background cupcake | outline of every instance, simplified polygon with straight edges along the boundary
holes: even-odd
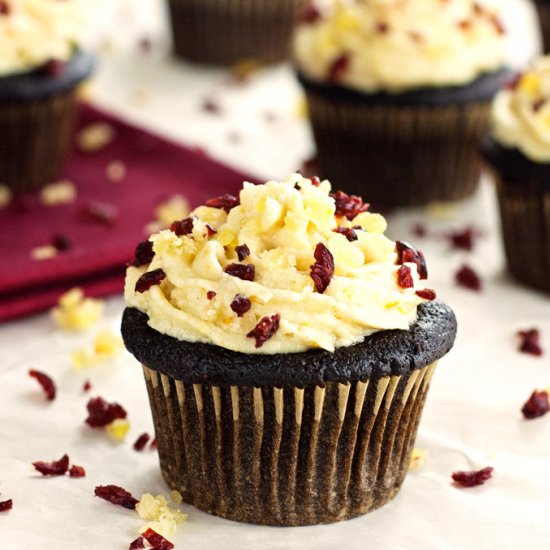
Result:
[[[211,513],[239,521],[275,525],[303,525],[347,519],[381,506],[397,493],[406,474],[421,413],[435,364],[453,345],[457,325],[451,309],[434,300],[436,294],[423,286],[428,273],[422,254],[404,242],[395,243],[384,236],[385,219],[369,212],[360,198],[330,191],[330,183],[295,175],[284,181],[259,185],[245,184],[238,198],[227,196],[209,201],[183,220],[138,246],[135,261],[127,273],[125,296],[128,304],[121,327],[126,346],[143,365],[154,420],[162,472],[169,485],[181,493],[185,501]]]
[[[490,100],[506,76],[503,66],[504,29],[495,12],[469,0],[421,0],[399,1],[369,0],[364,2],[348,4],[337,2],[327,10],[312,4],[297,28],[294,47],[294,53],[300,79],[305,88],[321,167],[324,176],[340,181],[346,190],[362,193],[372,201],[394,205],[411,205],[459,199],[472,194],[476,189],[480,173],[476,142],[487,129]]]
[[[513,85],[499,93],[494,102],[492,116],[492,132],[483,143],[483,153],[495,172],[506,256],[509,269],[516,279],[534,288],[550,291],[550,176],[550,56],[539,60],[531,69],[516,79]]]
[[[85,2],[81,0],[65,0],[61,2],[54,0],[4,0],[0,6],[0,181],[17,193],[33,190],[53,180],[57,177],[67,149],[76,103],[75,86],[90,74],[92,65],[90,56],[78,49],[78,41],[82,30]]]

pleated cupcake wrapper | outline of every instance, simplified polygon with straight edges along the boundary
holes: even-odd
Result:
[[[262,63],[273,63],[283,61],[289,56],[290,39],[296,13],[303,0],[169,0],[175,52],[182,58],[201,63],[224,65],[232,65],[245,60],[252,60]]]
[[[473,194],[477,188],[481,170],[478,149],[479,139],[487,129],[489,118],[489,103],[437,106],[416,106],[372,105],[334,101],[311,90],[306,91],[322,175],[334,182],[347,191],[362,195],[367,201],[394,206],[409,206],[458,200]]]
[[[57,178],[66,154],[74,120],[76,105],[76,91],[70,91],[53,95],[32,101],[0,104],[0,183],[7,185],[16,193],[23,193],[31,191],[53,181]]]
[[[498,172],[496,176],[501,222],[505,252],[509,270],[516,279],[533,288],[550,292],[550,184],[546,191],[541,187],[531,185],[527,182],[507,182]]]
[[[536,5],[539,18],[542,35],[544,52],[549,54],[550,50],[550,5],[543,1],[536,1],[535,4]]]
[[[290,526],[334,522],[363,514],[382,505],[396,495],[407,472],[411,453],[426,395],[436,363],[405,375],[345,384],[330,382],[323,387],[313,386],[284,388],[224,387],[185,383],[144,367],[145,378],[152,408],[162,472],[168,484],[182,494],[185,501],[205,511],[230,519],[258,524]]]

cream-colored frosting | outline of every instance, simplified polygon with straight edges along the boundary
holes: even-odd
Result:
[[[81,36],[84,20],[84,5],[87,0],[4,0],[3,4],[7,5],[7,13],[0,13],[0,76],[4,76],[28,71],[38,67],[50,59],[65,61],[70,58]]]
[[[408,329],[415,320],[417,307],[423,300],[415,294],[415,288],[402,289],[397,283],[395,243],[383,235],[387,224],[381,215],[367,212],[360,213],[352,220],[335,215],[335,201],[330,195],[330,183],[326,180],[317,187],[297,173],[282,181],[272,181],[262,185],[245,184],[240,194],[240,204],[229,211],[205,206],[195,209],[192,214],[195,218],[192,234],[179,237],[169,229],[151,236],[155,256],[149,266],[128,268],[125,289],[126,303],[148,314],[150,326],[162,333],[190,342],[203,342],[246,353],[286,353],[318,348],[329,350],[358,343],[371,333],[384,329]],[[322,242],[334,256],[335,274],[324,293],[317,292],[311,275],[315,247]],[[254,338],[246,337],[262,317],[280,314],[280,329],[261,347],[256,349]],[[166,273],[166,280],[143,293],[135,292],[136,282],[144,272],[160,268]],[[256,276],[252,282],[226,274],[223,268],[232,263],[254,264]],[[229,307],[237,293],[251,299],[251,309],[240,317]],[[362,226],[354,242],[333,231],[338,226]],[[234,247],[245,244],[250,248],[250,256],[239,262]],[[418,289],[417,265],[407,264]],[[205,223],[214,227],[218,233],[209,237]],[[206,297],[209,290],[217,293],[213,299]]]
[[[495,98],[492,111],[493,134],[496,140],[505,147],[518,149],[526,156],[533,161],[543,163],[550,162],[550,55],[538,60],[531,70],[524,73],[513,88],[502,90]]]
[[[337,0],[329,6],[320,5],[318,9],[322,15],[320,19],[300,23],[295,33],[294,54],[299,70],[314,81],[327,82],[336,59],[346,56],[349,61],[347,69],[342,71],[336,81],[340,85],[369,93],[381,91],[398,92],[417,88],[468,84],[482,73],[494,71],[504,65],[504,31],[495,11],[472,0]]]

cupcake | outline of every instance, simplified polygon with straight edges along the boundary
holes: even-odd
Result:
[[[367,0],[353,3],[336,2],[323,10],[312,3],[297,27],[294,44],[294,54],[299,79],[305,88],[321,171],[324,177],[342,182],[345,191],[366,195],[372,202],[397,206],[416,205],[461,199],[476,191],[480,174],[478,144],[488,125],[491,100],[508,73],[503,64],[505,30],[496,14],[472,0]]]
[[[264,64],[280,62],[288,58],[291,33],[296,13],[303,0],[278,0],[274,1],[254,0],[223,0],[212,2],[201,0],[168,0],[175,52],[178,56],[194,62],[229,66],[242,61],[253,61]]]
[[[545,54],[546,53],[550,52],[550,0],[535,0],[535,6],[538,13],[542,36],[542,43]]]
[[[492,112],[492,130],[482,144],[482,151],[495,176],[497,188],[504,245],[508,268],[516,279],[533,288],[550,292],[550,88],[550,55],[537,61],[533,68],[518,77],[513,84],[499,93],[495,99]]]
[[[15,194],[31,191],[55,179],[58,175],[66,154],[75,112],[77,85],[91,73],[92,57],[77,48],[77,40],[80,34],[82,2],[78,0],[43,0],[39,2],[32,0],[2,0],[0,7],[0,182],[10,187]]]
[[[202,510],[237,521],[284,526],[333,522],[364,514],[395,497],[405,477],[424,402],[437,361],[452,348],[457,326],[453,312],[435,299],[435,291],[424,288],[428,269],[421,253],[405,242],[393,242],[383,235],[387,223],[382,216],[370,212],[359,197],[331,191],[329,182],[295,176],[261,185],[245,184],[238,198],[229,196],[214,199],[137,247],[135,260],[127,272],[125,295],[128,306],[123,315],[122,332],[126,347],[142,364],[153,414],[162,473],[169,486],[182,494],[184,500]]]

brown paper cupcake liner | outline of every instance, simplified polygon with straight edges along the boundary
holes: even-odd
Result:
[[[16,193],[22,193],[32,191],[57,178],[66,154],[74,120],[76,103],[76,92],[72,91],[59,93],[32,100],[0,104],[0,183],[7,185]]]
[[[550,3],[543,1],[537,1],[535,3],[538,13],[542,36],[543,44],[543,49],[544,53],[550,53]]]
[[[322,176],[334,181],[339,181],[344,190],[361,195],[370,202],[393,206],[409,206],[463,199],[473,194],[477,188],[481,172],[481,164],[478,153],[478,141],[488,127],[490,106],[489,102],[427,106],[386,105],[353,103],[335,100],[317,93],[306,86],[306,92]]]
[[[244,60],[252,60],[262,63],[276,63],[289,58],[290,39],[296,13],[303,0],[168,0],[172,24],[175,54],[183,58],[195,62],[222,65],[231,65]]]
[[[283,388],[227,387],[185,383],[143,366],[151,404],[162,472],[169,486],[179,491],[185,501],[204,511],[233,520],[258,524],[288,526],[335,522],[363,514],[384,504],[396,495],[406,475],[423,406],[436,363],[400,376],[390,376],[370,381]]]

